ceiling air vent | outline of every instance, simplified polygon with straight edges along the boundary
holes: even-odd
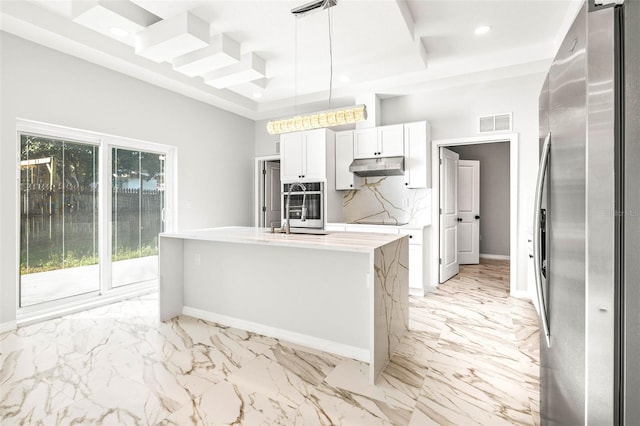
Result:
[[[512,131],[512,113],[506,113],[504,114],[500,114],[488,116],[482,116],[478,118],[478,133],[482,133],[502,131]]]

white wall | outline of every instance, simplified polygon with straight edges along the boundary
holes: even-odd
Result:
[[[15,320],[16,284],[16,241],[18,234],[16,227],[17,206],[16,161],[17,156],[16,117],[164,144],[178,147],[178,229],[186,229],[230,225],[248,225],[252,223],[254,132],[253,121],[161,88],[1,32],[0,36],[1,64],[0,73],[1,104],[0,186],[2,197],[0,209],[0,325]]]
[[[538,97],[545,75],[540,73],[461,86],[451,86],[418,93],[411,95],[386,99],[382,101],[382,125],[425,120],[431,124],[432,140],[470,137],[477,136],[477,116],[513,112],[513,132],[519,134],[519,169],[520,183],[518,189],[519,198],[518,207],[518,267],[517,289],[522,292],[527,290],[526,267],[527,255],[526,232],[532,225],[532,209],[538,160]]]
[[[276,143],[280,139],[279,135],[272,135],[268,134],[266,127],[269,120],[260,120],[255,122],[254,136],[255,152],[255,156],[269,156],[279,154],[276,151]]]

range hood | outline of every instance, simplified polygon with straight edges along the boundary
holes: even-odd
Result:
[[[404,157],[400,156],[395,157],[372,158],[364,159],[355,159],[349,167],[349,171],[361,177],[378,176],[395,176],[404,174]]]

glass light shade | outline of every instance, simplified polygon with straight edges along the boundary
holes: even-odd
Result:
[[[269,134],[276,134],[334,126],[354,123],[360,121],[366,120],[367,116],[366,111],[366,106],[362,104],[352,107],[335,109],[286,119],[270,121],[267,125],[267,130]]]

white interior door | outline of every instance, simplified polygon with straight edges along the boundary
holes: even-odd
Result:
[[[458,217],[462,220],[458,222],[458,259],[460,264],[479,264],[479,226],[480,218],[479,214],[480,198],[479,174],[480,162],[476,160],[459,160],[458,169]]]
[[[265,215],[264,224],[265,227],[280,227],[281,217],[281,198],[280,161],[267,161],[264,166],[265,173],[264,175],[265,179],[264,183],[265,187],[264,202],[263,211]]]
[[[442,283],[459,273],[458,248],[458,172],[459,154],[445,148],[440,148],[440,264],[439,282]]]

